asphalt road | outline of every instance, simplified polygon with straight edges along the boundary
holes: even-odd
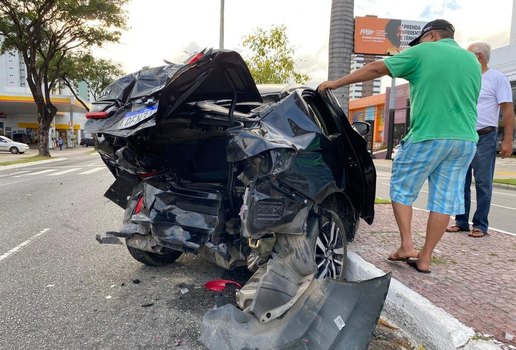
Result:
[[[198,340],[203,314],[218,303],[234,302],[234,292],[231,288],[220,296],[205,289],[202,284],[213,279],[230,279],[244,283],[250,275],[246,270],[226,271],[192,255],[184,255],[173,265],[157,268],[146,267],[131,258],[124,245],[100,245],[95,239],[95,234],[120,228],[124,211],[105,198],[103,194],[114,179],[98,157],[88,152],[82,152],[61,161],[0,170],[0,195],[2,206],[0,213],[0,350],[117,349],[206,349]],[[400,332],[381,324],[369,349],[411,349],[410,345]]]

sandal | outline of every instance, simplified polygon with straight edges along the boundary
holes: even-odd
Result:
[[[413,256],[408,256],[404,257],[400,255],[398,250],[396,250],[388,256],[387,260],[392,261],[400,261],[405,262],[409,259],[412,258],[417,258],[417,254],[415,257]]]
[[[465,232],[469,231],[469,228],[464,228],[457,225],[453,225],[449,227],[444,231],[449,232]]]
[[[480,238],[485,236],[489,234],[488,233],[476,228],[473,228],[469,234],[467,235],[470,237],[476,238]]]

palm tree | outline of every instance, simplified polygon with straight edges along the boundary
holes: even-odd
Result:
[[[353,48],[354,12],[354,0],[332,0],[329,41],[329,57],[328,80],[334,80],[350,72],[351,56]],[[348,113],[349,91],[349,87],[347,86],[335,90],[335,95],[347,115]]]

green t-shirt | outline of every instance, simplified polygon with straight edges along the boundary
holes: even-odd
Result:
[[[405,138],[412,137],[413,142],[438,139],[451,139],[473,141],[479,140],[476,132],[477,104],[481,81],[481,66],[473,53],[459,47],[453,39],[442,39],[436,42],[424,42],[386,59],[384,61],[392,76],[407,79],[410,84],[410,105],[411,109],[410,126],[410,132]]]

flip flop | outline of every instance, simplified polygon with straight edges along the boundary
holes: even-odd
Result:
[[[469,230],[469,228],[464,228],[457,225],[453,225],[449,227],[444,231],[449,232],[468,232]]]
[[[396,250],[396,251],[392,253],[388,256],[387,260],[397,262],[405,262],[409,259],[415,257],[403,257],[399,255],[398,250]]]
[[[412,259],[414,258],[410,259],[409,259],[406,261],[408,265],[416,269],[418,272],[427,274],[432,272],[430,271],[432,270],[424,270],[420,269],[417,265],[418,259]]]
[[[486,232],[481,231],[480,229],[475,228],[474,227],[468,235],[470,237],[477,238],[481,238],[489,234]]]

